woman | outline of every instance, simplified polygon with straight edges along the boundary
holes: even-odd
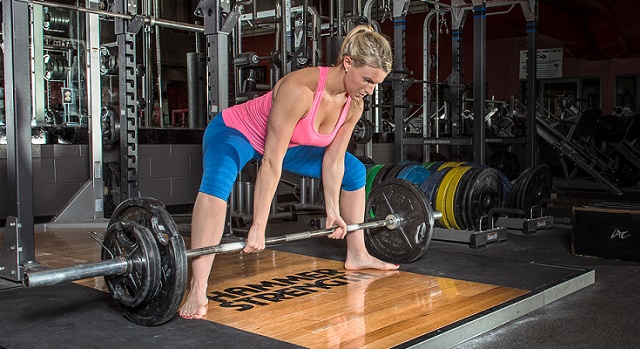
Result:
[[[339,227],[328,237],[336,239],[347,238],[346,270],[370,268],[384,270],[398,269],[398,265],[383,262],[371,256],[366,250],[363,230],[347,232],[347,225],[362,222],[364,218],[366,172],[362,163],[346,151],[352,132],[363,111],[363,97],[372,93],[375,85],[382,82],[392,68],[392,52],[387,40],[367,26],[357,26],[345,38],[336,64],[332,67],[309,67],[288,74],[279,81],[271,92],[251,101],[227,109],[213,119],[205,133],[203,143],[204,174],[193,212],[191,249],[219,244],[223,232],[228,198],[237,175],[247,162],[255,158],[262,159],[255,183],[253,219],[243,251],[247,253],[262,251],[265,247],[265,230],[271,205],[283,170],[309,177],[321,178],[323,182],[327,227]],[[214,255],[208,255],[192,259],[192,276],[189,293],[179,312],[184,319],[200,319],[206,315],[208,302],[206,292]]]

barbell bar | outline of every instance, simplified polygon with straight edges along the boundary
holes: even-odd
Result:
[[[336,231],[337,227],[330,227],[330,228],[294,233],[268,238],[265,241],[265,245],[269,246],[289,242],[325,236],[329,235]],[[246,245],[246,241],[240,241],[188,250],[186,253],[187,258],[191,258],[206,255],[241,251]],[[356,230],[380,227],[386,227],[390,229],[395,229],[403,218],[396,214],[388,215],[384,220],[368,222],[347,225],[347,232],[351,232]]]
[[[66,267],[34,272],[25,272],[23,276],[23,283],[25,287],[43,287],[93,277],[116,275],[126,275],[132,268],[133,260],[121,255],[117,255],[112,259]],[[329,228],[288,234],[265,239],[265,246],[271,246],[283,243],[331,235],[338,227]],[[186,258],[192,258],[206,255],[236,252],[244,249],[247,241],[239,241],[203,247],[186,251]],[[401,222],[403,218],[396,214],[391,214],[383,220],[360,223],[347,225],[347,232],[351,232],[356,230],[383,227],[394,230]]]
[[[245,246],[245,242],[241,241],[187,250],[174,221],[161,202],[151,198],[134,197],[123,201],[113,212],[101,243],[103,247],[101,251],[102,261],[62,268],[39,271],[26,271],[23,275],[23,284],[29,288],[52,285],[93,277],[103,276],[107,287],[112,296],[122,307],[124,316],[134,323],[146,326],[155,326],[164,323],[174,317],[183,299],[186,289],[188,269],[188,258],[206,255],[241,251]],[[421,257],[426,251],[433,233],[434,220],[441,219],[442,213],[432,210],[426,195],[415,184],[403,179],[390,179],[375,186],[370,192],[365,209],[367,222],[347,225],[347,232],[364,229],[366,245],[372,255],[390,262],[411,262]],[[337,227],[322,229],[271,237],[265,240],[265,245],[271,245],[329,235],[335,231]]]

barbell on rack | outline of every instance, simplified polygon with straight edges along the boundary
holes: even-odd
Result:
[[[36,287],[53,285],[86,278],[104,276],[106,285],[113,298],[121,305],[125,317],[134,323],[146,326],[155,326],[164,323],[173,317],[183,299],[187,282],[188,258],[213,254],[242,251],[246,242],[241,241],[187,250],[175,223],[160,201],[149,198],[131,198],[121,203],[114,211],[102,240],[101,261],[92,263],[42,271],[26,271],[23,276],[24,287]],[[399,178],[381,183],[372,190],[367,201],[366,214],[367,222],[347,225],[347,232],[365,229],[365,241],[371,253],[387,261],[400,262],[410,262],[419,258],[425,253],[432,236],[434,221],[441,217],[441,213],[433,211],[423,192],[413,183]],[[270,245],[329,235],[335,231],[336,227],[302,232],[267,238],[265,244]]]

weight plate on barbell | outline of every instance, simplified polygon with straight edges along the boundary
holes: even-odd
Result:
[[[408,263],[416,260],[422,256],[426,251],[433,234],[433,228],[434,222],[432,209],[425,196],[417,185],[406,180],[400,179],[389,179],[374,187],[367,201],[368,221],[382,220],[391,214],[398,214],[403,221],[394,229],[383,227],[367,229],[365,233],[365,241],[370,252],[375,256],[383,260],[396,263]]]
[[[135,323],[146,326],[153,326],[162,324],[169,320],[175,315],[184,295],[187,281],[188,265],[184,241],[178,230],[174,221],[161,202],[154,199],[134,197],[124,201],[115,210],[110,219],[109,226],[130,221],[135,222],[141,226],[148,228],[156,242],[160,256],[160,263],[159,288],[155,295],[148,301],[133,307],[123,305],[125,317]],[[110,256],[105,255],[106,250],[102,255],[103,260]]]
[[[136,307],[147,302],[155,295],[159,288],[160,264],[160,255],[156,242],[149,229],[131,221],[116,222],[108,227],[103,238],[103,245],[110,251],[102,250],[104,260],[111,256],[118,257],[124,257],[129,263],[127,272],[123,275],[111,275],[105,276],[105,282],[114,299],[126,308]]]

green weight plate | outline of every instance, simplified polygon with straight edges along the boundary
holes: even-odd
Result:
[[[384,165],[382,164],[377,164],[379,165],[374,165],[374,166],[367,169],[366,176],[366,180],[365,189],[366,197],[368,197],[372,187],[373,181],[377,174]]]

